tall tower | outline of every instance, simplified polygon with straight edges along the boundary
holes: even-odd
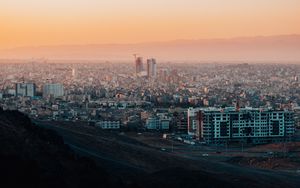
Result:
[[[137,75],[143,71],[143,58],[141,57],[136,57],[135,60],[136,71],[136,75]]]
[[[147,77],[150,78],[156,78],[157,73],[156,69],[157,71],[156,66],[156,60],[153,58],[149,59],[147,59]]]

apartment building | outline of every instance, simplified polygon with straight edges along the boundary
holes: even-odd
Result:
[[[193,136],[198,139],[207,143],[222,143],[230,141],[231,142],[239,142],[256,143],[277,142],[284,141],[291,138],[295,134],[294,115],[294,111],[251,108],[245,108],[237,109],[233,107],[228,108],[188,108],[188,134]]]

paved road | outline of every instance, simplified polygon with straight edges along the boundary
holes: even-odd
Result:
[[[232,181],[237,181],[242,179],[249,184],[248,185],[252,183],[254,187],[257,186],[256,182],[258,182],[265,187],[280,187],[284,186],[289,187],[300,187],[300,178],[297,174],[291,173],[279,172],[272,170],[266,170],[251,168],[242,167],[230,164],[223,162],[219,162],[213,161],[208,158],[202,157],[196,157],[187,153],[183,155],[182,153],[160,151],[162,159],[165,156],[173,156],[178,158],[182,158],[189,159],[199,170],[203,170],[217,175],[221,177],[231,178]],[[118,158],[114,158],[114,156],[109,154],[99,152],[99,149],[98,149],[86,144],[90,142],[91,143],[99,141],[106,141],[108,145],[113,139],[99,137],[96,133],[87,132],[82,129],[79,131],[70,127],[56,126],[51,125],[43,124],[43,127],[51,128],[59,132],[64,138],[66,143],[74,150],[102,161],[108,162],[109,168],[113,168],[121,170],[129,171],[128,168],[138,171],[142,172],[146,169],[140,167],[125,160]],[[151,155],[151,151],[156,152],[158,151],[153,148],[147,148],[146,152],[149,151],[148,155]],[[131,146],[143,149],[146,147],[140,146]]]

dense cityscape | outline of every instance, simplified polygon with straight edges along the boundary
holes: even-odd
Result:
[[[136,61],[129,63],[112,63],[82,62],[48,62],[44,60],[33,60],[22,63],[18,62],[1,65],[0,100],[1,107],[6,110],[17,110],[27,114],[34,119],[47,120],[74,121],[86,121],[92,124],[103,122],[112,122],[113,126],[117,121],[116,128],[139,130],[156,130],[178,132],[187,132],[187,112],[189,107],[213,107],[218,108],[235,107],[238,102],[239,107],[265,108],[276,110],[290,110],[296,112],[296,123],[299,127],[299,121],[297,117],[300,102],[299,79],[300,65],[268,64],[252,64],[248,63],[234,64],[195,64],[163,63],[151,58],[144,62],[142,57],[135,57]]]
[[[18,60],[2,60],[0,68],[0,109],[3,125],[12,124],[24,120],[16,114],[10,118],[9,112],[19,111],[29,117],[34,126],[57,131],[63,138],[65,143],[79,154],[93,157],[101,167],[113,172],[124,184],[116,185],[114,180],[108,180],[116,186],[132,187],[132,175],[139,172],[140,186],[147,187],[143,181],[152,181],[156,185],[160,184],[161,177],[149,180],[148,175],[135,169],[141,168],[151,173],[177,166],[185,168],[172,172],[174,177],[181,173],[191,174],[191,169],[207,168],[224,173],[237,171],[248,174],[241,177],[255,178],[247,167],[255,168],[259,174],[261,169],[276,169],[271,171],[266,180],[257,181],[259,188],[263,181],[267,187],[276,174],[287,170],[293,174],[298,174],[298,149],[300,118],[300,98],[299,81],[300,65],[272,63],[183,63],[161,62],[155,58],[143,58],[134,53],[133,62],[108,62],[80,60],[48,60],[44,59]],[[230,176],[223,175],[221,179],[212,180],[205,184],[197,178],[190,180],[192,185],[218,186],[223,180],[226,188],[238,185],[249,186],[253,180],[245,181],[241,179],[232,185]],[[291,175],[287,180],[290,187],[299,184]],[[168,185],[179,186],[172,180],[162,180]],[[86,164],[73,160],[73,166],[81,164],[84,169]],[[11,134],[4,129],[4,137]],[[218,162],[232,165],[226,167]],[[98,179],[93,172],[90,176]],[[108,163],[108,167],[103,167],[103,163]],[[288,183],[283,181],[278,187]],[[49,148],[50,156],[53,149]],[[47,133],[47,138],[53,133]],[[153,158],[159,158],[154,163]],[[83,178],[77,178],[80,183]],[[38,137],[45,134],[41,132]],[[65,160],[71,160],[68,156]],[[7,151],[4,146],[3,151]]]

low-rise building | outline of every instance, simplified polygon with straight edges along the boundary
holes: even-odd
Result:
[[[170,119],[161,119],[160,122],[160,129],[163,130],[169,130],[170,128]]]
[[[153,117],[149,117],[146,121],[146,129],[151,130],[155,130],[159,129],[159,123],[160,123],[158,118],[154,116]]]
[[[170,118],[165,117],[151,116],[153,117],[149,117],[146,121],[146,129],[151,130],[169,130],[170,126]]]
[[[120,121],[113,121],[107,120],[105,121],[100,121],[95,123],[95,126],[100,128],[103,129],[120,129]]]

